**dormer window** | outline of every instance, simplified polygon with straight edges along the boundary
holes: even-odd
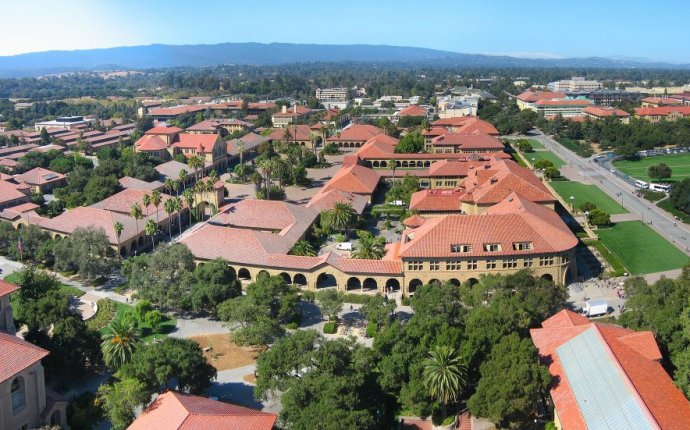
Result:
[[[513,243],[513,249],[519,251],[529,250],[533,249],[533,243],[531,242],[517,242]]]
[[[487,243],[489,244],[484,244],[484,251],[487,252],[496,252],[501,251],[501,245],[497,243]]]
[[[465,253],[472,252],[472,245],[470,244],[451,244],[451,252],[454,253]]]

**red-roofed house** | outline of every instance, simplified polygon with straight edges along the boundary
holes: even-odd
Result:
[[[267,413],[198,396],[182,394],[173,391],[169,391],[158,396],[136,420],[129,426],[128,430],[242,430],[272,430],[277,418],[275,414]]]
[[[451,153],[485,153],[500,152],[504,151],[504,144],[496,137],[476,131],[469,133],[447,133],[431,139],[429,143],[424,145],[427,152],[448,154]]]
[[[376,171],[358,164],[355,164],[350,166],[341,168],[323,187],[323,191],[338,190],[355,194],[367,195],[372,197],[379,183],[380,176]]]
[[[30,186],[23,184],[18,184],[10,181],[0,180],[0,211],[7,208],[30,202]]]
[[[655,107],[670,106],[678,106],[683,104],[683,101],[668,97],[646,97],[641,99],[641,107],[652,107],[657,108]]]
[[[538,91],[534,91],[528,90],[516,96],[516,101],[518,106],[520,110],[527,109],[531,109],[534,103],[540,100],[545,100],[562,99],[566,97],[566,94],[562,92]]]
[[[583,114],[587,117],[597,120],[612,117],[618,118],[621,122],[625,123],[629,123],[630,114],[627,112],[621,109],[613,107],[593,106],[588,106],[583,110]]]
[[[14,285],[0,279],[0,429],[9,429],[37,428],[46,425],[67,426],[66,411],[67,402],[45,387],[44,371],[41,360],[50,354],[49,352],[15,336],[15,330],[10,303],[10,294],[19,289]]]
[[[294,105],[293,107],[282,106],[281,111],[273,113],[272,118],[272,122],[274,127],[279,128],[284,128],[298,120],[304,119],[311,114],[312,110],[305,106],[298,105]]]
[[[529,330],[532,340],[553,378],[550,391],[554,409],[554,418],[557,428],[567,430],[584,430],[596,428],[606,428],[626,430],[643,428],[671,430],[690,428],[690,404],[685,396],[675,385],[660,363],[662,356],[651,331],[639,332],[613,325],[593,322],[584,317],[569,310],[562,310],[542,323],[542,328]]]
[[[54,188],[66,185],[66,177],[62,174],[46,169],[39,167],[37,167],[26,172],[14,176],[15,181],[19,183],[27,184],[30,186],[33,193],[39,193],[43,194],[50,193]]]
[[[690,116],[690,106],[664,106],[660,107],[643,107],[635,109],[635,116],[653,123],[656,123],[662,120],[673,121]]]
[[[364,125],[352,125],[344,129],[337,135],[329,137],[326,141],[329,143],[336,143],[339,148],[358,148],[363,146],[368,140],[377,135],[383,133],[383,130],[372,125],[362,124]]]
[[[432,131],[436,128],[442,128],[454,133],[469,133],[477,131],[494,136],[497,136],[501,133],[490,123],[473,116],[463,116],[461,117],[453,117],[440,119],[432,123]]]
[[[219,134],[202,134],[182,133],[178,127],[156,127],[147,131],[134,145],[135,151],[144,152],[163,161],[169,161],[177,154],[181,154],[187,158],[197,155],[201,157],[207,165],[211,165],[214,169],[227,167],[228,163],[227,145]]]

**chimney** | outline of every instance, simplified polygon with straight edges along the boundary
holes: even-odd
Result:
[[[293,113],[297,114],[295,113],[297,113],[297,105],[296,103],[293,107]]]
[[[283,105],[282,108],[281,112],[283,113],[287,113],[287,106]]]

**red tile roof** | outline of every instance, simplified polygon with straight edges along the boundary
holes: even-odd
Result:
[[[530,335],[541,356],[549,366],[549,370],[555,378],[551,388],[551,395],[557,412],[564,429],[584,430],[588,428],[558,356],[557,348],[587,330],[596,330],[598,337],[610,354],[607,356],[623,374],[641,400],[641,405],[648,411],[661,429],[683,429],[690,428],[690,404],[683,394],[675,385],[658,361],[662,357],[651,332],[638,332],[613,325],[592,322],[568,310],[563,310],[542,323],[543,328],[530,330]]]
[[[136,148],[140,151],[157,151],[164,150],[168,148],[168,144],[161,138],[157,135],[144,135],[135,142]]]
[[[0,181],[0,204],[10,202],[15,200],[19,200],[24,199],[28,200],[29,197],[18,189],[21,186],[7,181]]]
[[[0,297],[7,295],[19,289],[19,287],[13,284],[0,279]]]
[[[560,92],[538,91],[526,91],[515,97],[518,99],[525,102],[530,103],[536,102],[540,100],[548,100],[552,99],[565,98],[567,94]]]
[[[436,189],[432,190],[423,190],[413,193],[410,202],[410,209],[422,212],[459,212],[461,209],[461,197],[465,194],[464,190],[458,189],[453,190],[447,189]]]
[[[0,332],[0,363],[3,363],[0,367],[0,383],[10,379],[27,368],[38,362],[49,354],[49,352],[17,337],[6,333]]]
[[[428,129],[424,129],[422,132],[423,137],[424,136],[439,136],[448,133],[448,131],[446,128],[440,127],[435,126]]]
[[[471,133],[447,133],[434,138],[431,141],[431,145],[448,145],[459,146],[462,151],[483,151],[487,152],[496,151],[501,151],[504,149],[504,145],[500,140],[493,136],[478,132]]]
[[[289,134],[289,139],[299,141],[311,141],[311,127],[308,125],[291,125],[285,128],[279,128],[272,131],[267,137],[271,140],[285,141],[286,129]]]
[[[196,134],[180,133],[176,142],[171,146],[178,148],[194,149],[198,154],[205,153],[211,153],[216,142],[221,137],[217,134]]]
[[[326,191],[334,189],[357,194],[373,194],[378,185],[380,178],[379,174],[375,171],[366,167],[356,164],[347,167],[343,167],[324,185],[323,190]]]
[[[485,214],[477,215],[447,215],[429,219],[420,228],[403,231],[399,255],[403,258],[436,257],[452,257],[460,255],[451,251],[451,244],[472,244],[472,251],[461,256],[480,256],[532,254],[561,252],[574,248],[579,242],[555,211],[521,198],[517,194],[513,194],[500,204],[489,208]],[[517,242],[532,242],[532,249],[525,251],[514,250],[513,244]],[[502,250],[498,252],[483,251],[483,245],[488,243],[500,244]]]
[[[683,103],[679,100],[678,100],[672,98],[652,97],[646,97],[641,99],[642,104],[643,103],[648,103],[660,105],[680,105]]]
[[[458,160],[456,159],[443,159],[445,160],[436,161],[431,164],[428,170],[428,177],[467,177],[469,170],[469,166],[473,163],[463,159]]]
[[[428,111],[427,108],[417,105],[412,105],[403,109],[396,114],[399,116],[425,117]]]
[[[92,207],[128,215],[133,204],[138,204],[141,208],[144,216],[151,216],[156,214],[156,207],[151,204],[148,208],[144,206],[143,201],[144,196],[152,194],[149,190],[134,188],[128,188],[90,206]],[[173,197],[161,192],[161,202],[158,208],[159,215],[162,215],[163,207],[164,203]]]
[[[150,135],[173,135],[179,133],[183,131],[181,128],[172,126],[158,126],[150,129],[145,132],[145,134]]]
[[[275,424],[277,418],[275,414],[267,413],[194,395],[186,395],[170,391],[158,396],[147,408],[142,415],[129,426],[127,430],[223,430],[227,429],[238,430],[271,430]]]
[[[635,108],[635,116],[667,116],[673,113],[677,113],[683,116],[690,116],[690,106],[664,106],[660,107],[651,107]]]
[[[126,176],[118,180],[120,186],[124,189],[136,189],[148,191],[159,190],[163,188],[164,184],[159,181],[148,182],[132,177]]]
[[[407,227],[412,228],[416,228],[421,226],[426,220],[426,219],[418,215],[412,215],[402,221],[402,224]]]
[[[361,195],[334,189],[325,191],[321,188],[318,193],[314,195],[306,205],[306,207],[313,208],[319,212],[323,212],[332,209],[336,203],[346,203],[351,205],[360,216],[366,207],[369,201],[368,197]]]
[[[63,174],[39,167],[37,167],[21,174],[13,176],[16,181],[22,183],[26,183],[33,186],[47,184],[58,181],[62,181],[66,178]]]
[[[473,116],[463,116],[461,117],[455,117],[440,119],[431,124],[434,127],[440,127],[453,130],[458,133],[468,133],[474,131],[479,131],[486,134],[495,135],[500,135],[499,131],[490,123]]]
[[[587,106],[583,111],[583,113],[598,117],[609,117],[613,116],[620,117],[628,117],[631,115],[621,109],[612,107],[592,106]]]
[[[170,107],[165,107],[153,108],[149,109],[149,114],[153,116],[176,116],[188,113],[201,111],[205,111],[206,109],[212,107],[209,105],[186,105],[182,106]]]
[[[383,130],[372,125],[363,124],[365,125],[353,125],[342,130],[340,134],[336,136],[329,137],[326,141],[333,142],[337,142],[344,141],[348,142],[353,141],[359,141],[364,142],[378,134],[382,134]]]

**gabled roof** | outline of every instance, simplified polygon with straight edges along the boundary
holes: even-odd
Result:
[[[475,215],[447,215],[429,219],[420,228],[403,231],[399,253],[402,258],[425,257],[439,257],[510,255],[549,253],[562,252],[574,248],[579,242],[555,211],[521,198],[516,194],[512,194],[501,204],[488,209],[485,214]],[[450,244],[472,244],[472,250],[461,254],[452,252]],[[528,250],[515,250],[513,244],[518,242],[532,242],[532,248]],[[484,251],[483,244],[501,244],[501,250],[496,252]]]
[[[127,429],[132,430],[234,430],[271,430],[276,422],[277,415],[259,411],[194,395],[186,395],[170,391],[158,396],[146,409]]]
[[[212,152],[213,148],[220,136],[217,134],[198,134],[180,133],[176,142],[171,146],[178,148],[194,149],[198,153],[208,153]]]
[[[440,119],[431,124],[434,127],[440,127],[450,129],[454,129],[455,132],[460,133],[464,133],[476,131],[491,135],[500,135],[499,131],[490,123],[473,116],[462,116],[460,117],[453,117]]]
[[[157,126],[150,129],[145,132],[146,135],[173,135],[183,131],[180,127]]]
[[[10,294],[15,291],[16,291],[20,288],[19,287],[13,284],[0,279],[0,297]]]
[[[27,368],[38,362],[43,358],[50,354],[48,351],[7,333],[0,332],[0,363],[3,363],[0,367],[0,383],[10,379]]]
[[[527,90],[515,97],[518,99],[525,102],[530,103],[536,102],[540,100],[548,100],[552,99],[565,98],[567,94],[560,92],[538,91],[531,91]]]
[[[285,141],[286,137],[286,132],[289,133],[289,139],[299,141],[307,141],[311,140],[311,129],[309,125],[291,125],[285,128],[278,128],[272,131],[267,137],[271,140]]]
[[[164,184],[159,181],[148,182],[135,178],[128,176],[126,176],[118,180],[120,186],[124,189],[134,189],[150,191],[157,190],[163,188]]]
[[[393,157],[395,153],[395,148],[399,141],[393,137],[383,134],[379,134],[369,139],[368,139],[362,147],[358,149],[357,154],[361,159],[388,157]]]
[[[583,111],[583,113],[595,116],[596,117],[609,117],[613,116],[618,117],[629,117],[630,115],[629,113],[620,109],[614,107],[592,106],[587,106]]]
[[[227,153],[230,155],[238,155],[239,153],[238,145],[241,140],[244,145],[244,152],[252,150],[256,148],[261,144],[270,140],[269,137],[260,135],[253,132],[251,132],[239,138],[233,139],[226,142],[227,148]]]
[[[8,182],[9,181],[0,181],[0,203],[10,202],[14,200],[24,199],[28,199],[28,196],[19,190],[20,185]]]
[[[427,219],[415,214],[403,220],[402,223],[405,226],[409,228],[416,228],[421,226],[426,220]]]
[[[397,113],[397,116],[402,116],[423,117],[427,115],[428,109],[424,107],[417,105],[412,105],[403,109]]]
[[[485,151],[502,150],[504,149],[504,144],[497,138],[477,131],[469,133],[447,133],[436,137],[431,140],[431,145],[448,145],[459,146],[463,150]]]
[[[379,174],[373,170],[358,164],[355,164],[350,166],[341,168],[323,187],[323,191],[327,191],[333,189],[359,194],[373,194],[378,185],[380,178]]]
[[[383,130],[372,125],[364,124],[362,125],[353,125],[343,129],[339,135],[333,136],[328,138],[327,141],[331,142],[348,141],[360,141],[364,142],[378,134],[382,134]]]
[[[673,113],[677,113],[686,116],[690,115],[690,106],[663,106],[659,107],[643,107],[635,109],[635,116],[667,116]]]
[[[66,178],[63,174],[39,167],[37,167],[26,172],[14,176],[16,181],[22,183],[26,183],[30,185],[41,185],[63,180]]]
[[[142,189],[130,188],[121,191],[111,196],[92,205],[90,207],[102,209],[113,212],[129,215],[132,205],[137,204],[141,207],[144,216],[156,215],[156,207],[152,205],[145,207],[143,203],[143,199],[146,194],[150,195],[150,191]],[[158,208],[159,213],[163,211],[163,205],[165,201],[173,197],[161,192],[161,202]]]
[[[461,209],[461,197],[466,193],[461,189],[435,189],[433,190],[421,190],[412,194],[410,202],[410,209],[422,212],[459,212]]]
[[[534,343],[552,375],[551,397],[564,429],[583,430],[595,428],[610,429],[633,429],[644,428],[681,429],[690,428],[690,404],[683,394],[674,384],[659,362],[661,355],[651,332],[637,332],[614,325],[592,322],[568,310],[563,310],[545,321],[540,329],[529,330]]]
[[[158,165],[155,168],[158,173],[165,178],[169,178],[173,180],[178,180],[180,171],[184,170],[188,173],[193,173],[193,169],[190,168],[187,164],[180,162],[176,160],[172,160]]]

